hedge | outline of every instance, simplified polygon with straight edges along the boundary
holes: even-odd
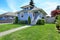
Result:
[[[28,24],[28,21],[27,21],[22,20],[17,23],[19,24]]]
[[[44,25],[45,24],[45,20],[43,19],[39,19],[36,24],[39,25]]]

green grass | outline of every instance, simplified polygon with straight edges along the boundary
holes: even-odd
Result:
[[[18,27],[23,26],[19,24],[3,24],[1,25],[0,26],[0,32],[1,32],[12,29]]]
[[[27,28],[22,30],[17,31],[9,35],[7,35],[3,37],[0,38],[0,40],[60,40],[60,34],[56,31],[55,24],[47,24],[45,25],[36,25],[32,27]]]

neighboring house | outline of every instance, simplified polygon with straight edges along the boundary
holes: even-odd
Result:
[[[14,19],[15,21],[15,16],[17,16],[17,12],[6,12],[8,13],[1,14],[0,17],[0,23],[8,23],[13,21]]]
[[[46,17],[46,21],[48,23],[55,23],[56,19],[54,18],[58,15],[60,15],[60,6],[57,6],[57,8],[51,12],[51,17],[47,17],[49,18]]]
[[[51,12],[51,16],[54,17],[57,15],[60,15],[60,6],[57,6],[56,10],[54,10]]]
[[[24,9],[19,12],[18,13],[18,18],[21,22],[21,20],[25,21],[29,21],[28,20],[29,15],[31,19],[31,24],[36,24],[37,20],[42,19],[44,17],[45,18],[47,14],[46,13],[43,9],[39,8],[38,8],[34,5],[33,0],[31,0],[30,4],[22,7],[20,8]]]
[[[55,23],[55,17],[46,17],[46,23]]]

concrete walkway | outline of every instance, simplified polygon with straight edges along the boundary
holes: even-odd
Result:
[[[8,34],[10,34],[16,31],[29,27],[32,27],[28,25],[27,25],[25,26],[24,26],[12,29],[7,31],[1,32],[0,33],[0,37],[4,36]]]

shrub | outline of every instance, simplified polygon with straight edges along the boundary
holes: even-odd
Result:
[[[18,22],[20,24],[28,24],[28,22],[23,20]]]
[[[60,26],[60,16],[59,14],[56,20],[57,24],[56,22],[56,25]]]
[[[31,24],[31,19],[29,15],[28,20],[28,24]]]
[[[18,17],[15,17],[14,25],[15,24],[19,23],[18,22]]]
[[[39,25],[44,25],[45,24],[45,20],[43,19],[39,19],[36,24]]]

